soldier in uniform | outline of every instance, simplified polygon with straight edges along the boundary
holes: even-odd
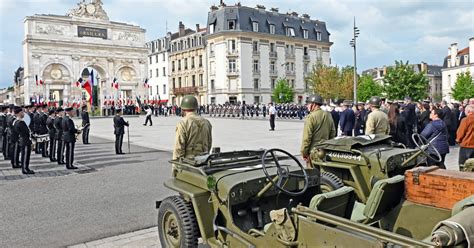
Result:
[[[46,105],[42,105],[40,109],[41,110],[39,113],[39,121],[37,133],[40,135],[48,134],[47,123],[46,124],[48,117]],[[38,144],[40,144],[40,148],[42,156],[43,157],[48,157],[47,146],[48,148],[48,143],[46,142],[42,142]]]
[[[89,138],[90,122],[89,115],[87,111],[87,106],[85,105],[83,106],[82,107],[81,117],[82,119],[82,126],[84,127],[82,133],[82,138],[83,144],[90,144],[89,142]]]
[[[209,153],[212,145],[212,125],[208,120],[196,114],[196,111],[198,107],[197,99],[193,96],[188,95],[184,97],[181,103],[181,107],[184,112],[184,118],[177,124],[176,129],[175,144],[173,152],[173,159],[186,158],[193,158],[197,155],[205,153]]]
[[[6,132],[6,110],[7,110],[6,106],[2,105],[0,105],[0,147],[2,153],[5,154]]]
[[[50,140],[49,141],[49,157],[51,162],[56,162],[55,153],[56,155],[56,130],[54,126],[55,117],[56,115],[55,110],[49,110],[49,117],[47,118],[46,125],[47,127]]]
[[[323,104],[323,100],[321,96],[317,94],[310,96],[307,101],[307,106],[309,111],[309,115],[305,117],[303,135],[302,143],[301,148],[301,153],[305,162],[306,160],[311,167],[310,158],[310,153],[312,148],[317,144],[323,141],[331,139],[336,137],[336,132],[332,117],[330,113],[321,109],[321,107]]]
[[[30,129],[34,135],[38,135],[39,134],[40,124],[40,113],[42,110],[42,106],[40,105],[38,105],[35,112],[34,109],[35,108],[29,108],[32,109],[33,109],[33,112],[30,111],[31,115],[30,116],[31,118]],[[35,154],[40,154],[41,152],[41,148],[42,148],[40,143],[37,143],[35,147]]]
[[[6,132],[5,130],[6,136],[5,134],[6,139],[5,146],[4,155],[4,159],[6,160],[10,160],[12,152],[13,152],[12,148],[12,144],[11,139],[13,122],[15,118],[13,111],[14,105],[12,104],[10,105],[9,106],[9,110],[6,115]]]
[[[54,121],[54,125],[56,136],[55,135],[56,149],[56,159],[58,164],[60,165],[65,164],[64,159],[64,147],[63,140],[62,121],[64,113],[63,108],[59,107],[56,112],[57,115]]]
[[[388,117],[384,112],[379,109],[381,100],[379,97],[373,96],[369,101],[371,112],[367,117],[365,134],[367,135],[374,134],[389,134],[390,129]]]
[[[73,121],[72,118],[75,114],[75,111],[70,107],[69,107],[65,109],[65,113],[66,113],[62,120],[61,125],[63,133],[63,139],[65,148],[66,164],[66,168],[69,169],[76,169],[78,168],[73,165],[74,159],[74,151],[76,139],[76,133],[78,133],[78,131],[75,126]]]
[[[121,109],[116,109],[116,114],[113,120],[114,124],[115,144],[115,148],[116,154],[126,154],[122,152],[122,148],[124,132],[124,126],[129,126],[129,123],[124,121],[123,117],[121,115]]]
[[[17,145],[17,154],[21,154],[20,166],[23,174],[34,174],[34,171],[30,170],[29,167],[31,149],[30,130],[26,124],[23,120],[24,114],[22,107],[15,107],[14,112],[16,116],[13,127],[14,131],[13,131]]]

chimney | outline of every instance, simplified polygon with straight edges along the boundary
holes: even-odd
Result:
[[[214,5],[213,4],[210,8],[211,12],[218,10],[218,7]]]
[[[427,63],[426,63],[422,61],[420,65],[420,72],[421,72],[425,74],[427,74]]]
[[[196,32],[199,32],[200,28],[200,24],[196,24]]]
[[[310,19],[310,16],[307,14],[303,14],[302,17],[306,19]]]
[[[257,4],[256,7],[256,9],[263,10],[265,10],[266,9],[264,5]]]
[[[451,67],[455,67],[456,65],[456,59],[458,51],[457,44],[458,43],[453,43],[452,45],[451,43],[450,50],[450,55],[451,63]]]
[[[298,13],[297,12],[293,12],[292,11],[291,16],[296,17],[298,17]]]
[[[474,64],[474,37],[471,37],[469,40],[469,62],[470,64]]]
[[[182,22],[181,20],[179,23],[179,36],[184,36],[185,32],[185,26]]]
[[[278,13],[279,9],[277,8],[271,8],[270,11],[276,13]]]

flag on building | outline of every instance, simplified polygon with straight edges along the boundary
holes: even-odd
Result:
[[[75,82],[76,87],[82,87],[83,81],[82,77],[81,79],[80,77],[76,82],[76,84]]]
[[[150,87],[148,83],[148,78],[146,78],[144,82],[144,86],[145,88],[149,88]]]
[[[117,78],[114,77],[113,81],[111,87],[112,85],[112,88],[118,89],[119,88],[119,84]]]
[[[44,81],[43,83],[43,80],[39,79],[37,74],[36,76],[35,74],[36,85],[38,86],[39,85],[43,85]]]
[[[95,71],[91,70],[88,80],[82,84],[82,88],[85,89],[86,92],[88,97],[85,99],[88,99],[89,102],[92,106],[93,101],[93,97],[92,92],[94,84],[94,72]]]

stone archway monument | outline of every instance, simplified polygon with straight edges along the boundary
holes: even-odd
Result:
[[[138,96],[145,95],[146,91],[143,83],[147,75],[147,50],[145,46],[145,30],[135,25],[110,21],[104,9],[100,0],[93,0],[88,3],[81,1],[65,15],[40,14],[26,17],[24,21],[25,33],[23,44],[25,73],[23,90],[19,90],[25,103],[29,103],[33,96],[46,101],[57,101],[62,100],[63,105],[70,105],[82,97],[83,91],[75,85],[79,78],[83,77],[84,68],[96,71],[97,95],[97,107],[103,107],[105,99],[115,99],[118,95],[112,84],[113,79],[117,78],[121,89],[129,91],[133,99]],[[36,77],[45,83],[37,84]]]

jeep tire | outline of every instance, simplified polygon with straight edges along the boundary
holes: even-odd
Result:
[[[337,176],[329,172],[328,172],[325,171],[321,173],[320,185],[321,191],[322,193],[326,193],[340,188],[344,186],[344,184],[342,180]]]
[[[164,199],[159,207],[158,216],[158,233],[161,245],[161,247],[170,248],[176,247],[191,248],[198,247],[198,240],[199,236],[196,218],[193,209],[192,204],[187,202],[180,196],[171,196]]]

